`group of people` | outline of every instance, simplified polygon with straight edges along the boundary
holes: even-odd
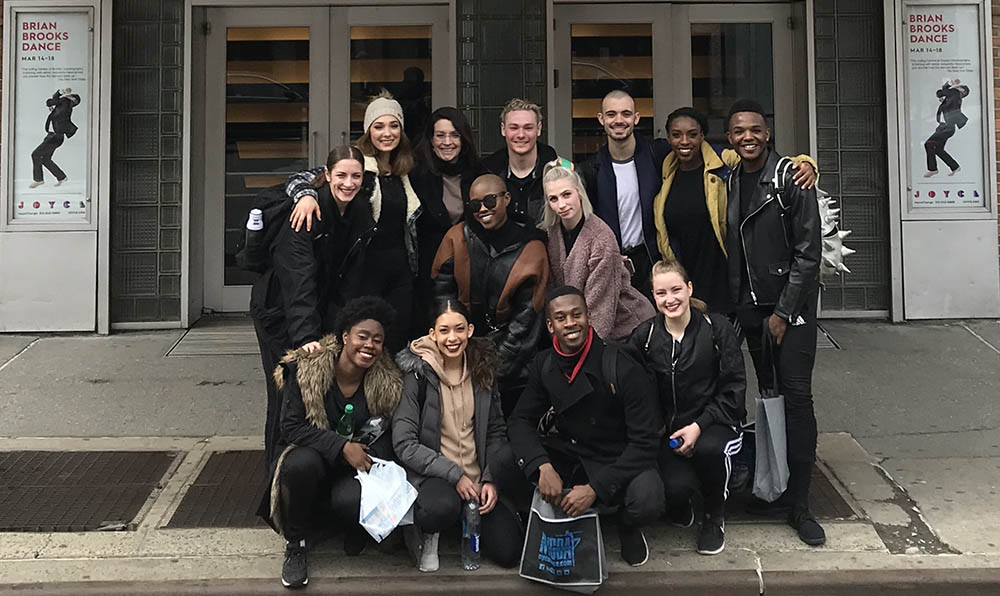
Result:
[[[587,161],[574,165],[540,141],[543,114],[537,105],[519,98],[508,102],[499,119],[506,146],[481,161],[466,117],[453,107],[435,109],[417,146],[410,147],[400,104],[384,93],[368,104],[361,139],[330,152],[325,166],[291,176],[284,189],[295,206],[270,248],[273,267],[254,284],[251,307],[268,385],[265,444],[272,479],[259,512],[287,541],[282,581],[289,588],[307,583],[306,545],[319,527],[343,530],[345,554],[360,554],[369,539],[357,521],[362,489],[354,474],[370,469],[372,456],[400,463],[417,491],[413,525],[402,526],[403,541],[421,571],[437,570],[439,534],[457,525],[463,506],[475,500],[481,513],[483,554],[503,567],[518,564],[531,491],[573,516],[597,506],[618,510],[622,559],[639,566],[649,558],[642,527],[664,516],[679,526],[692,526],[701,510],[698,553],[717,554],[725,547],[724,511],[732,457],[741,449],[746,380],[740,345],[745,337],[762,387],[775,387],[785,394],[790,478],[787,493],[773,503],[755,502],[758,513],[785,515],[804,543],[822,545],[826,534],[809,511],[808,494],[817,438],[811,391],[821,242],[814,161],[807,156],[785,159],[769,148],[770,134],[763,108],[751,99],[735,102],[728,117],[729,150],[707,144],[708,118],[691,108],[677,109],[667,119],[668,139],[646,140],[634,133],[640,117],[628,92],[614,90],[604,98],[599,118],[609,142]],[[335,428],[349,411],[356,429],[380,419],[389,429],[368,444]]]

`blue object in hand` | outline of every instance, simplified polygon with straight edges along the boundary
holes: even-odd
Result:
[[[669,439],[668,444],[671,449],[675,449],[681,446],[684,442],[682,437],[673,438]]]

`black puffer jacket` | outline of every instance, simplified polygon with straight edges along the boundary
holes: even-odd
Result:
[[[287,337],[287,346],[298,347],[318,339],[331,330],[336,311],[349,300],[358,296],[361,278],[364,274],[366,248],[374,234],[375,225],[369,200],[359,192],[342,216],[334,203],[328,184],[317,191],[322,220],[314,220],[311,232],[303,226],[298,233],[285,223],[271,247],[273,267],[257,280],[252,289],[251,302],[251,315],[262,323],[263,327],[276,338]]]
[[[714,314],[706,316],[692,310],[692,316],[677,351],[672,337],[665,327],[663,314],[659,314],[638,326],[629,340],[635,354],[641,354],[645,365],[655,376],[663,422],[668,434],[696,421],[703,430],[713,424],[739,426],[746,417],[745,402],[746,382],[744,361],[737,336],[728,320],[723,316]]]
[[[819,269],[822,249],[821,226],[815,189],[806,190],[793,183],[794,168],[783,166],[779,181],[779,192],[775,192],[774,175],[778,165],[792,163],[772,151],[764,166],[750,204],[744,209],[748,216],[741,221],[740,188],[741,164],[736,167],[730,177],[726,243],[728,259],[730,293],[737,304],[742,303],[740,288],[742,276],[748,275],[752,302],[756,305],[774,306],[774,314],[793,324],[804,308],[806,300],[814,297],[819,285]]]

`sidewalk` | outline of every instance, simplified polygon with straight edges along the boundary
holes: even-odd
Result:
[[[821,436],[819,459],[858,518],[827,522],[828,545],[815,550],[800,543],[788,527],[779,523],[728,523],[726,552],[711,558],[693,553],[694,531],[658,525],[649,532],[651,561],[636,571],[617,560],[616,531],[607,536],[611,581],[600,593],[662,591],[664,585],[692,593],[709,593],[712,586],[726,585],[727,594],[789,593],[834,594],[837,587],[863,594],[865,585],[962,585],[970,594],[1000,592],[1000,413],[996,405],[1000,390],[1000,323],[993,321],[933,323],[895,326],[883,323],[830,321],[823,324],[842,349],[819,349],[814,385]],[[0,451],[174,451],[182,453],[143,508],[134,531],[75,533],[0,533],[0,587],[45,582],[50,593],[85,593],[80,585],[57,582],[142,582],[147,593],[276,593],[283,541],[268,529],[164,528],[212,452],[259,448],[264,389],[257,356],[163,357],[185,332],[171,331],[110,336],[0,337],[0,438]],[[360,558],[345,559],[335,539],[311,556],[312,590],[408,593],[475,590],[532,593],[534,588],[512,573],[487,566],[474,576],[460,572],[455,551],[445,549],[441,573],[419,576],[401,554],[385,555],[372,549]],[[131,593],[125,584],[91,584],[92,593]],[[194,581],[157,587],[156,581]]]

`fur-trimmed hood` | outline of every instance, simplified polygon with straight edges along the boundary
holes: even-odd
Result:
[[[297,365],[296,379],[299,384],[308,422],[319,428],[328,430],[330,426],[324,403],[324,397],[335,381],[336,375],[335,364],[343,349],[340,338],[330,333],[320,340],[321,350],[309,354],[301,349],[288,351],[274,371],[274,383],[280,391],[284,385],[284,364],[293,363]],[[390,417],[398,404],[402,390],[402,374],[388,353],[383,352],[365,375],[363,385],[367,405],[371,415]]]
[[[478,391],[490,391],[496,381],[496,372],[499,362],[498,354],[492,342],[488,339],[472,337],[466,350],[467,364],[474,389]],[[438,382],[438,377],[429,363],[411,350],[412,344],[425,338],[418,338],[396,355],[396,362],[403,374],[412,373],[431,378]]]

